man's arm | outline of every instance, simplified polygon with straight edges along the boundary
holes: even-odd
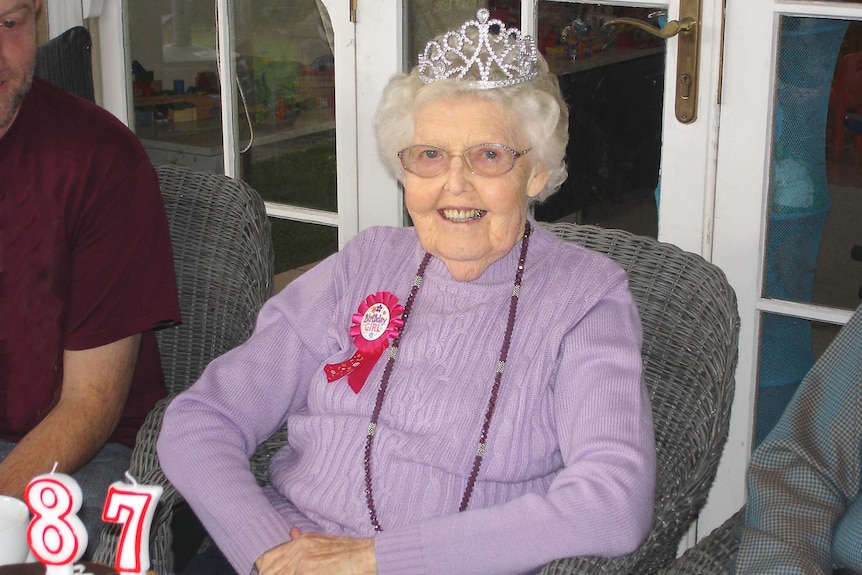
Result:
[[[140,333],[99,347],[78,351],[64,350],[64,374],[60,399],[51,411],[31,432],[26,435],[0,464],[0,493],[21,498],[28,483],[34,476],[51,471],[55,461],[59,463],[57,471],[72,474],[85,464],[105,443],[118,424],[129,392],[137,358],[140,341]]]
[[[860,447],[862,427],[862,307],[860,307],[808,373],[776,426],[752,455],[748,473],[748,504],[736,569],[737,575],[757,575],[824,574],[832,572],[831,560],[834,528],[845,512],[847,504],[858,495],[862,486]]]

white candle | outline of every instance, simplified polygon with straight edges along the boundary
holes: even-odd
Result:
[[[73,575],[73,562],[81,557],[87,547],[88,539],[86,529],[77,515],[83,500],[82,492],[79,485],[71,476],[56,472],[56,462],[51,473],[37,476],[28,485],[25,491],[25,500],[33,516],[27,531],[28,543],[33,554],[40,562],[46,565],[46,575]]]
[[[149,535],[152,519],[159,499],[163,492],[163,488],[159,486],[141,485],[127,472],[126,477],[129,483],[115,482],[109,488],[102,514],[103,521],[124,524],[116,552],[115,569],[119,574],[144,574],[150,569],[149,546]]]

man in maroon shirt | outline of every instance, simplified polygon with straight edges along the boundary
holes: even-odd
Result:
[[[33,77],[36,46],[35,19],[41,0],[0,0],[0,458],[0,493],[21,497],[29,480],[59,464],[58,471],[74,474],[86,496],[80,516],[87,526],[93,550],[101,527],[100,513],[108,484],[123,477],[136,433],[148,411],[166,393],[153,328],[180,321],[168,228],[155,172],[139,141],[121,122],[99,107]]]

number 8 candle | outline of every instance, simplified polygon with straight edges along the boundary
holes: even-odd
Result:
[[[34,516],[29,525],[27,535],[28,543],[33,554],[40,562],[46,565],[46,575],[73,575],[73,562],[80,558],[87,546],[88,540],[86,529],[76,514],[81,506],[83,498],[81,488],[74,479],[68,475],[55,472],[57,463],[51,473],[38,476],[29,483],[25,491],[25,500]]]
[[[149,532],[156,505],[163,491],[162,486],[140,485],[126,472],[126,478],[131,483],[115,482],[110,486],[102,513],[102,519],[107,522],[120,523],[124,524],[116,553],[115,568],[118,573],[145,574],[150,567],[149,552]]]

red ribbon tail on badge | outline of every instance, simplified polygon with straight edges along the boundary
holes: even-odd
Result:
[[[326,364],[324,370],[327,380],[330,383],[335,381],[349,374],[361,364],[364,358],[364,354],[358,350],[353,356],[346,361],[336,364]]]
[[[375,349],[369,354],[365,355],[348,375],[348,385],[357,395],[364,386],[371,371],[382,353],[383,349]]]
[[[371,371],[383,352],[388,347],[388,343],[385,347],[378,345],[364,351],[358,351],[350,358],[347,361],[336,364],[325,364],[324,369],[327,381],[331,383],[346,376],[348,384],[354,393],[358,394],[364,386]]]

